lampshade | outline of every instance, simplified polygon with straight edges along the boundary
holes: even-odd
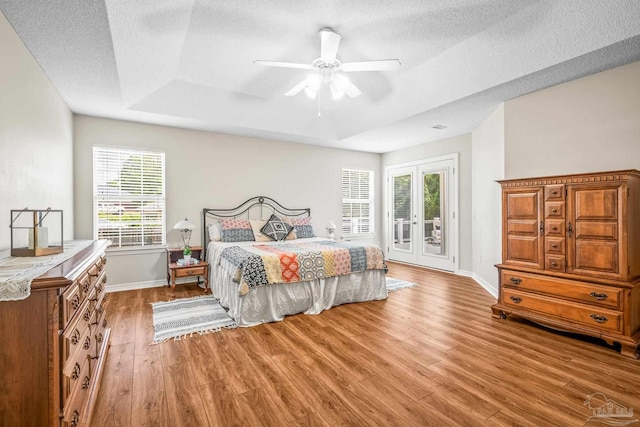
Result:
[[[174,225],[173,229],[184,230],[192,230],[196,228],[197,227],[195,223],[185,218]]]
[[[333,221],[329,221],[326,226],[325,228],[328,230],[335,230],[337,228],[334,222]]]

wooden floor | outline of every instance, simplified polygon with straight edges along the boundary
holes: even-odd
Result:
[[[584,426],[593,411],[583,404],[588,396],[599,391],[622,406],[635,409],[635,418],[640,419],[640,362],[628,359],[599,342],[581,340],[522,321],[492,319],[490,306],[495,300],[472,279],[389,262],[389,276],[415,281],[420,286],[391,293],[387,300],[339,306],[315,316],[299,315],[288,317],[283,321],[251,328],[241,328],[150,346],[153,333],[150,302],[167,300],[168,288],[155,288],[109,294],[108,319],[112,329],[111,347],[93,420],[93,426],[388,426],[458,425],[481,426]],[[193,284],[177,287],[177,298],[201,294]],[[594,398],[594,406],[605,402]]]

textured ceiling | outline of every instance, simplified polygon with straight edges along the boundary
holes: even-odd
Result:
[[[561,0],[417,0],[249,1],[149,0],[63,1],[0,0],[1,10],[75,113],[233,134],[375,152],[385,152],[471,131],[503,101],[546,87],[640,59],[640,1],[592,0],[577,1]],[[320,55],[319,28],[328,27],[343,35],[337,56],[344,62],[397,58],[404,64],[395,71],[349,73],[349,79],[364,92],[360,97],[331,100],[325,90],[315,102],[302,93],[290,98],[282,95],[308,75],[308,70],[261,67],[253,63],[255,59],[308,63]],[[431,128],[436,124],[447,126],[443,131]]]

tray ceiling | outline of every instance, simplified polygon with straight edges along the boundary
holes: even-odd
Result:
[[[380,0],[332,1],[207,1],[185,0],[130,1],[54,1],[40,2],[0,0],[0,8],[74,113],[201,130],[382,153],[471,131],[504,100],[640,59],[640,1],[496,0],[384,1]],[[349,62],[398,57],[403,64],[398,70],[350,73],[349,78],[364,92],[360,97],[335,100],[321,91],[319,103],[303,94],[286,98],[283,94],[306,76],[309,70],[265,68],[252,63],[255,59],[307,63],[319,56],[319,28],[330,27],[342,35],[338,59]],[[439,124],[446,129],[432,129]]]

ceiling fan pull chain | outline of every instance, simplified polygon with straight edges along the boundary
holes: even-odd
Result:
[[[320,100],[321,96],[319,91],[317,97],[318,110],[317,117],[320,118],[321,118],[321,109]]]

